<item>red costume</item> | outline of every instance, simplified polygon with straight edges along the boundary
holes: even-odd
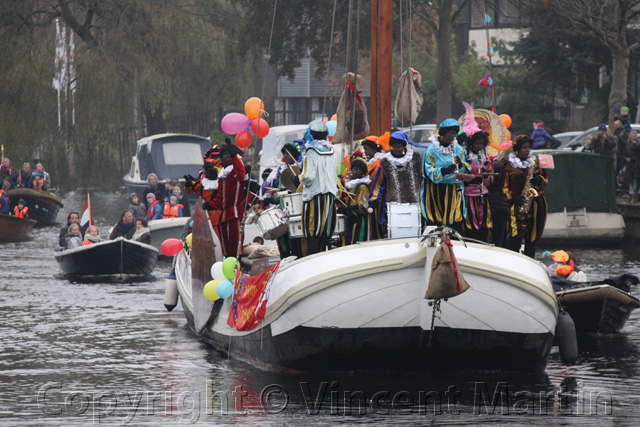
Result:
[[[223,253],[226,257],[237,255],[238,245],[240,237],[240,223],[244,214],[245,200],[245,192],[244,179],[246,172],[244,164],[241,157],[237,155],[232,159],[232,167],[231,171],[225,174],[224,168],[218,177],[218,192],[215,198],[208,203],[214,211],[221,211],[219,222],[219,233],[223,249]]]

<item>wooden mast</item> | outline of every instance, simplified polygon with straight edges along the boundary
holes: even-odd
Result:
[[[392,92],[392,32],[393,0],[372,0],[371,51],[371,69],[370,126],[372,135],[380,135],[390,130],[392,114],[391,102]]]

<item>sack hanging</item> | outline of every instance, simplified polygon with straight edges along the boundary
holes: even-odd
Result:
[[[430,276],[427,290],[424,298],[433,300],[447,298],[451,298],[459,295],[469,289],[469,285],[464,278],[460,270],[454,253],[452,249],[452,245],[449,237],[445,235],[442,242],[435,255],[432,263]]]
[[[412,68],[408,68],[401,76],[395,103],[395,118],[404,126],[409,126],[415,123],[423,105],[423,95],[421,91],[421,77],[420,73]]]
[[[363,139],[370,134],[370,128],[367,117],[367,110],[360,96],[362,81],[362,77],[351,72],[344,74],[343,79],[346,82],[338,105],[337,113],[337,129],[332,141],[334,144]]]

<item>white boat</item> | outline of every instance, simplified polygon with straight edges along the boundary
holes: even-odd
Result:
[[[176,134],[166,133],[146,137],[137,141],[136,155],[132,157],[130,172],[122,178],[128,191],[142,195],[144,188],[148,186],[147,178],[150,173],[155,173],[161,183],[166,183],[171,179],[178,179],[185,181],[182,177],[186,174],[196,175],[198,171],[202,168],[203,158],[206,152],[211,146],[210,138],[187,134]]]
[[[211,280],[209,270],[212,263],[220,259],[219,243],[201,210],[197,207],[194,219],[194,246],[191,257],[184,251],[177,256],[176,275],[181,302],[190,327],[199,335],[219,349],[264,369],[306,371],[329,370],[348,371],[359,370],[418,371],[439,369],[444,366],[456,369],[499,369],[540,372],[545,368],[554,337],[558,313],[557,301],[547,272],[541,263],[511,251],[480,244],[453,242],[454,250],[465,278],[471,287],[466,293],[441,302],[441,317],[434,317],[433,302],[424,299],[430,275],[432,259],[438,247],[428,245],[429,239],[418,237],[372,241],[333,250],[281,264],[271,285],[265,318],[256,329],[244,333],[226,325],[233,299],[212,302],[205,299],[202,292],[204,284]]]
[[[549,241],[565,241],[591,243],[595,241],[606,242],[620,242],[625,235],[625,223],[616,203],[616,193],[612,158],[595,154],[560,150],[545,150],[543,153],[553,155],[555,168],[547,171],[549,182],[545,188],[545,195],[548,205],[547,222],[541,239]]]
[[[172,218],[152,220],[148,222],[151,239],[151,246],[155,247],[159,252],[159,256],[162,256],[161,246],[164,241],[171,238],[181,239],[185,229],[185,225],[191,220],[191,217],[181,217],[177,218]]]

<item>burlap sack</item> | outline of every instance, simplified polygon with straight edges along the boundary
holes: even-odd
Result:
[[[434,299],[452,298],[466,291],[469,287],[460,270],[457,261],[453,252],[449,238],[446,236],[442,243],[439,247],[434,257],[431,268],[431,272],[428,285],[428,288],[424,297],[426,299]]]
[[[421,77],[420,73],[412,68],[408,68],[401,76],[395,103],[395,118],[404,126],[409,126],[415,123],[423,105],[423,95],[421,91]]]
[[[337,112],[337,128],[336,133],[332,140],[333,144],[352,141],[352,128],[353,130],[353,140],[359,140],[364,138],[370,134],[370,127],[368,121],[366,107],[359,95],[361,91],[362,79],[360,75],[355,76],[354,73],[349,72],[343,76],[345,83],[341,98],[339,102]],[[355,121],[353,113],[355,107]],[[354,97],[354,88],[356,93]]]

